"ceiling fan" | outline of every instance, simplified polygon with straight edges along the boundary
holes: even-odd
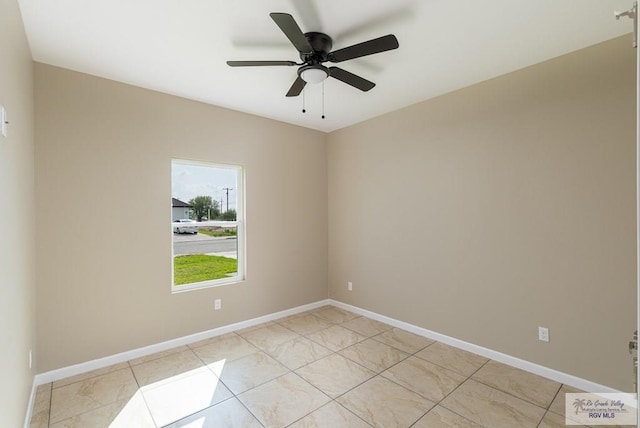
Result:
[[[299,95],[307,83],[318,83],[323,81],[328,77],[332,77],[363,91],[368,91],[374,87],[375,83],[338,67],[325,67],[322,63],[327,62],[337,63],[398,48],[399,44],[395,36],[391,34],[337,50],[332,52],[332,39],[326,34],[319,32],[311,32],[303,33],[293,17],[286,13],[271,13],[270,16],[298,51],[302,62],[298,63],[291,61],[227,61],[228,65],[232,67],[261,66],[299,66],[296,79],[286,95],[288,97],[294,97]]]

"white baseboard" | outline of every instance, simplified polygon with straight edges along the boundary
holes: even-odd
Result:
[[[25,426],[28,427],[32,414],[37,386],[69,377],[134,359],[235,331],[309,310],[315,309],[325,305],[332,305],[408,331],[430,339],[438,341],[541,376],[588,392],[605,393],[620,393],[616,389],[549,368],[445,335],[332,299],[324,300],[267,315],[182,337],[106,357],[38,374],[34,378],[30,400],[28,405]]]
[[[451,337],[370,311],[338,301],[330,299],[329,303],[336,307],[356,313],[393,326],[445,344],[471,352],[516,368],[589,392],[600,393],[619,393],[622,391],[581,378],[546,367],[512,356]]]
[[[70,366],[42,373],[36,375],[34,381],[34,388],[40,385],[109,366],[152,354],[217,336],[263,323],[330,304],[328,299],[278,312],[194,334],[143,347],[113,355]]]

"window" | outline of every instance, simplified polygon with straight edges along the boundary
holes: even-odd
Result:
[[[241,166],[216,164],[174,159],[172,163],[172,215],[171,222],[172,244],[172,291],[177,292],[243,281],[245,277],[244,237],[243,170]]]

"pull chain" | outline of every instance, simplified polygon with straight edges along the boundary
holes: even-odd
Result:
[[[325,87],[325,83],[323,80],[322,85],[322,114],[321,118],[324,119],[325,119],[324,109],[325,99],[324,95],[325,95],[324,89]]]
[[[322,114],[321,118],[325,120],[325,91],[324,80],[322,83]],[[302,91],[302,113],[306,113],[306,91],[304,88]]]
[[[306,113],[305,102],[305,91],[303,88],[302,95],[303,105],[302,112],[305,113]]]

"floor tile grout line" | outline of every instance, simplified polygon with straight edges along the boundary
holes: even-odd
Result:
[[[356,330],[352,327],[349,327],[341,324],[344,328],[348,329],[356,333],[361,335],[366,336],[369,338],[372,338],[387,331],[391,330],[391,328],[387,329],[377,332],[372,335],[369,335],[360,331]]]
[[[387,378],[381,375],[383,374],[381,373],[377,375],[377,376],[381,377],[386,380],[387,380],[408,391],[421,397],[429,402],[434,403],[434,405],[428,410],[420,416],[417,420],[413,422],[410,426],[412,426],[425,416],[434,408],[438,406],[438,402],[436,402],[428,398],[417,392],[410,389],[405,386],[400,384],[392,379]]]
[[[398,350],[406,354],[408,354],[407,357],[406,357],[392,365],[387,368],[378,374],[381,374],[387,371],[405,361],[412,357],[421,358],[416,356],[416,355],[419,351],[420,352],[433,344],[434,342],[418,350],[413,353],[409,353],[400,349],[396,348],[391,345],[385,344],[387,343],[379,342]],[[437,366],[449,371],[453,372],[451,373],[457,373],[453,371],[440,366]],[[437,365],[437,364],[431,362],[424,359],[420,360],[425,361],[432,364]]]
[[[89,378],[58,387],[57,389],[65,388],[65,387],[73,385],[77,383],[90,380],[98,377],[110,375],[116,372],[128,369],[130,370],[135,382],[137,387],[136,393],[140,388],[133,372],[129,367],[125,368],[122,368],[108,372],[98,376],[93,376]],[[56,420],[55,424],[65,421],[74,417],[98,410],[114,404],[117,402],[123,400],[117,400],[105,404],[101,404],[97,407],[82,411],[73,415],[57,421]],[[51,416],[53,400],[53,388],[52,386],[51,393],[49,411],[49,418],[48,427],[52,424],[51,420]]]
[[[471,374],[467,377],[451,391],[442,398],[417,421],[413,425],[423,418],[434,409],[439,406],[440,406],[453,413],[461,417],[466,420],[473,422],[474,424],[481,425],[461,415],[456,412],[441,405],[442,401],[444,400],[456,390],[464,383],[468,380],[489,361],[487,361]],[[460,376],[465,377],[465,375],[463,375],[450,369],[427,360],[416,355],[416,354],[429,347],[435,343],[439,343],[437,341],[433,341],[432,343],[417,351],[411,355],[428,363],[433,364],[442,369]]]
[[[50,426],[52,402],[53,394],[53,382],[51,382],[49,392],[50,390],[49,397],[49,403],[47,419],[47,427],[49,427]]]
[[[385,344],[403,352],[406,353],[410,354],[410,356],[414,356],[416,353],[420,352],[433,344],[436,341],[433,341],[427,345],[424,346],[420,348],[416,351],[407,351],[396,346],[392,345],[375,338],[381,335],[386,332],[383,332],[371,337],[371,339],[376,340],[377,342]],[[432,339],[428,339],[426,340],[430,340]],[[391,330],[386,330],[389,331]],[[421,337],[423,336],[418,336]]]
[[[564,386],[570,387],[571,386],[565,384],[561,384],[561,386],[556,395],[547,409],[547,410],[545,414],[546,417],[546,413],[551,413],[558,416],[566,418],[566,412],[565,410],[562,414],[558,412],[551,409],[551,407],[556,399],[559,395],[561,391]],[[565,393],[565,407],[566,405],[566,394],[568,393]]]
[[[238,397],[239,394],[236,394],[229,386],[225,384],[219,376],[210,368],[208,363],[206,363],[196,352],[196,355],[205,365],[213,374],[218,380],[232,395],[232,396],[226,399],[198,411],[193,414],[195,414],[203,411],[207,409],[218,405],[231,399],[236,399],[256,420],[260,425],[264,426],[260,421],[244,404]],[[173,422],[174,423],[186,418],[192,416],[192,414]],[[238,335],[241,338],[246,341],[242,336]],[[240,357],[236,359],[243,358]]]
[[[336,400],[329,397],[330,399],[328,402],[313,410],[301,417],[293,421],[285,426],[285,428],[290,427],[319,410],[333,403],[343,408],[347,411],[352,414],[357,418],[361,420],[366,424],[371,427],[369,423],[365,421],[356,414],[351,411]]]
[[[319,388],[304,378],[293,370],[290,370],[288,373],[278,376],[277,377],[265,382],[250,389],[241,393],[242,394],[246,393],[253,389],[277,379],[291,373],[297,376],[301,380],[327,397],[330,400],[319,407],[313,410],[287,425],[288,427],[299,420],[304,418],[321,408],[335,400],[335,399],[330,396]],[[243,405],[245,404],[238,398],[239,402],[240,400]],[[279,361],[278,361],[280,364],[284,365]],[[248,407],[247,410],[249,410]],[[256,419],[258,419],[257,416]]]
[[[138,388],[138,393],[139,391],[142,398],[146,408],[156,428],[160,427],[159,426],[154,416],[143,392],[139,381],[138,380],[132,365],[131,366],[130,361],[127,361],[130,370]]]
[[[354,413],[347,408],[338,401],[339,398],[344,396],[366,383],[377,377],[380,377],[386,380],[388,380],[409,391],[415,393],[407,388],[394,382],[393,381],[382,376],[382,373],[386,371],[387,369],[377,372],[339,353],[341,351],[348,348],[353,345],[349,346],[334,352],[331,355],[335,354],[342,357],[359,366],[375,374],[374,375],[365,379],[342,393],[334,398],[330,397],[332,401],[336,402],[336,404],[340,405],[352,413]],[[324,393],[324,392],[310,382],[303,378],[307,382],[309,383],[317,389]],[[356,416],[360,419],[362,419],[357,414]],[[313,364],[313,362],[308,364],[308,365]],[[362,420],[369,425],[366,421]],[[327,358],[327,356],[322,358]],[[301,377],[303,376],[297,375]]]
[[[263,353],[269,357],[288,370],[288,372],[266,381],[247,390],[237,394],[231,390],[231,388],[219,378],[215,372],[209,368],[213,373],[226,388],[237,398],[237,396],[257,387],[264,384],[283,376],[289,373],[293,373],[297,369],[291,369],[281,361],[277,359],[275,355],[269,353],[268,351],[258,347],[250,342],[249,340],[239,335],[243,339],[256,348],[256,351],[250,354],[245,355],[234,360],[238,360],[252,354],[257,353]],[[296,337],[281,343],[279,345],[293,341],[305,336],[303,336],[297,333],[299,337]],[[196,355],[207,367],[210,365],[201,358],[196,353]],[[277,320],[273,321],[277,323]]]
[[[106,375],[112,373],[116,371],[122,370],[132,366],[124,367],[115,370],[107,371],[104,373],[92,375],[88,377],[73,381],[73,382],[55,387],[52,385],[56,382],[64,381],[63,380],[90,373],[97,371],[103,370],[106,368],[113,367],[121,364],[128,363],[128,361],[125,362],[117,363],[110,366],[104,367],[75,375],[65,378],[50,382],[52,386],[52,390],[63,388],[72,385],[76,383],[82,382],[98,377]]]
[[[245,403],[236,396],[232,397],[235,398],[240,404],[242,406],[246,409],[263,428],[265,428],[265,425],[260,420],[245,404]]]
[[[338,355],[354,363],[359,366],[364,368],[376,374],[380,374],[374,370],[355,360],[346,356],[341,353],[347,349],[359,344],[360,343],[364,342],[365,341],[361,341],[353,344],[339,349],[333,352],[333,353]]]
[[[232,394],[237,397],[241,395],[259,387],[265,384],[275,380],[284,376],[290,373],[294,372],[288,368],[278,361],[276,360],[277,362],[288,370],[287,372],[276,376],[275,377],[255,385],[250,388],[238,393],[233,392],[229,386],[225,384],[224,383],[221,379],[219,379]]]
[[[550,410],[552,413],[556,413],[551,410],[551,405],[552,407],[553,403],[560,393],[564,385],[563,383],[560,383],[560,388],[559,386],[558,390],[551,401],[550,402],[546,409],[548,413]]]
[[[470,379],[482,384],[493,389],[504,393],[527,403],[535,406],[541,409],[545,410],[542,419],[538,422],[538,426],[542,421],[547,412],[556,413],[552,411],[551,412],[550,408],[561,389],[564,384],[560,384],[560,386],[554,395],[553,399],[549,403],[546,408],[525,398],[517,396],[509,392],[496,387],[485,383],[480,380],[473,377],[478,371],[491,361],[493,361],[492,359],[488,359],[462,382],[448,394],[444,397],[431,409],[427,412],[421,418],[423,417],[450,395],[462,385]],[[419,350],[412,353],[407,357],[399,361],[376,375],[381,376],[386,379],[394,381],[383,376],[383,373],[389,370],[395,366],[405,361],[412,356],[414,356],[444,369],[453,373],[460,374],[460,373],[426,359],[417,355],[420,352],[438,342],[439,341],[432,341],[432,342]],[[389,329],[368,337],[371,339],[376,340],[375,338],[385,332],[391,330]],[[446,409],[456,414],[458,414],[450,409]],[[459,415],[461,417],[468,420],[465,416]],[[401,351],[406,353],[406,351],[399,349]],[[362,334],[361,333],[356,331],[356,333]],[[467,375],[462,374],[463,377]],[[421,419],[417,419],[419,420],[414,423],[416,423]],[[394,346],[386,344],[392,347]],[[385,344],[387,343],[381,342]]]
[[[163,358],[182,352],[186,351],[188,349],[180,349],[184,347],[193,350],[187,345],[180,345],[175,347],[167,349],[163,351],[158,352],[130,360],[127,361],[127,362],[131,368],[144,364],[152,362],[157,360]],[[132,361],[154,356],[157,357],[142,361],[136,364],[133,364]]]
[[[352,411],[341,403],[336,400],[338,399],[333,399],[333,402],[340,406],[350,413],[354,415],[365,423],[370,426],[372,426],[372,425],[368,423],[368,422]]]
[[[72,385],[76,383],[87,381],[95,378],[112,374],[118,371],[124,370],[126,369],[130,370],[132,376],[136,384],[137,388],[137,392],[139,391],[142,395],[141,387],[129,362],[130,361],[126,361],[128,367],[125,367],[98,375],[93,376],[83,379],[64,385],[60,386],[54,389],[60,389]],[[101,409],[108,406],[113,404],[119,400],[117,400],[114,402],[105,404],[98,407],[75,414],[74,415],[56,422],[56,424],[80,415],[84,414]],[[49,414],[47,426],[51,426],[51,416],[53,397],[53,382],[51,382],[51,390],[49,408]],[[143,399],[145,402],[145,406],[153,420],[154,424],[157,428],[157,424],[153,416],[143,395]]]
[[[413,354],[409,354],[408,356],[392,365],[385,369],[379,373],[377,375],[398,385],[410,391],[415,393],[428,400],[429,401],[433,401],[428,398],[423,396],[423,395],[404,386],[399,384],[400,383],[396,382],[392,379],[390,379],[385,376],[383,376],[383,372],[384,373],[404,362],[413,356],[415,355]],[[417,420],[419,420],[427,414],[430,410],[423,415]]]
[[[289,426],[291,425],[299,420],[304,418],[333,401],[333,398],[327,394],[319,388],[314,385],[295,372],[290,372],[295,375],[301,380],[325,396],[330,400],[317,408],[312,410],[298,419],[294,421],[287,425],[285,426]]]
[[[522,397],[517,396],[514,394],[494,386],[486,383],[481,380],[472,377],[486,365],[490,362],[496,360],[488,359],[479,367],[464,380],[456,389],[464,383],[470,379],[495,390],[499,391],[537,407],[545,410],[545,415],[553,402],[553,399],[546,408],[541,406],[540,405]],[[429,362],[445,369],[451,371],[455,373],[461,374],[450,369],[441,365],[414,354],[416,357]],[[431,344],[426,346],[423,350],[427,348],[436,343],[440,343],[437,341],[435,341]],[[556,393],[557,394],[563,385],[560,383],[560,387]],[[416,354],[422,351],[416,351]],[[462,374],[463,376],[467,375]],[[445,396],[443,400],[446,398]],[[477,355],[477,354],[471,353]],[[554,397],[555,400],[555,394]]]
[[[553,403],[558,397],[564,385],[565,384],[560,384],[560,387],[556,393],[548,406],[546,410],[548,411],[552,411],[550,409],[553,404]],[[555,413],[554,411],[553,413]]]
[[[221,401],[194,412],[181,417],[178,419],[168,423],[168,424],[163,425],[159,426],[156,422],[156,427],[159,428],[163,428],[176,423],[193,416],[208,409],[233,399],[235,398],[238,399],[234,396],[225,399]],[[155,419],[154,422],[155,424]]]
[[[337,400],[341,397],[345,396],[345,395],[377,377],[380,377],[393,383],[411,392],[421,396],[421,395],[415,392],[410,390],[394,381],[381,375],[386,371],[410,357],[410,356],[414,354],[409,354],[402,350],[382,342],[378,342],[395,349],[408,355],[401,360],[386,368],[379,372],[376,371],[340,353],[341,352],[366,340],[371,339],[380,334],[385,333],[383,331],[367,338],[359,342],[353,344],[334,352],[336,354],[354,363],[359,366],[371,371],[374,375],[366,379],[354,386],[344,392],[333,399],[336,403],[341,406],[354,415],[365,422],[367,425],[371,426],[370,424],[359,416],[343,405]],[[362,333],[352,330],[353,331],[361,335]],[[418,420],[424,416],[423,414]],[[357,317],[352,319],[359,318]]]
[[[353,390],[379,375],[377,373],[347,358],[335,352],[334,354],[336,354],[354,363],[359,366],[371,371],[374,375],[365,379],[365,380],[350,388],[341,394],[337,395],[335,398],[330,396],[323,391],[319,388],[311,383],[311,382],[305,379],[300,375],[295,373],[304,380],[309,383],[316,388],[335,401],[339,398],[345,395],[349,392]],[[309,363],[312,364],[314,363]]]
[[[249,391],[292,372],[290,369],[281,362],[274,358],[262,349],[253,344],[247,339],[238,334],[238,336],[256,348],[256,351],[235,359],[234,361],[256,353],[263,353],[273,359],[288,370],[288,372],[254,386],[244,391],[237,393],[232,390],[230,386],[225,383],[211,368],[209,363],[206,363],[196,352],[192,350],[195,355],[204,365],[232,395],[232,396],[228,398],[198,411],[172,422],[174,423],[222,403],[234,398],[239,401],[259,423],[264,426],[260,421],[244,404],[238,396]],[[252,331],[260,330],[258,329]]]
[[[549,409],[544,407],[543,407],[538,404],[531,401],[522,397],[520,397],[508,391],[504,391],[504,390],[500,388],[486,383],[476,378],[471,377],[466,380],[472,380],[480,384],[510,396],[526,403],[534,406],[546,411]]]
[[[474,370],[472,374],[468,376],[467,374],[456,371],[450,368],[436,362],[427,359],[427,358],[417,355],[417,353],[421,352],[425,349],[429,347],[434,344],[432,344],[415,353],[414,355],[415,357],[420,359],[424,361],[426,361],[439,367],[455,373],[461,376],[467,377],[467,378],[473,375],[478,370]],[[450,346],[440,342],[435,341],[434,343],[440,343],[445,345],[446,346]],[[483,362],[481,367],[485,365],[489,360],[485,362]],[[473,354],[476,355],[478,354]]]
[[[413,391],[405,386],[398,383],[391,379],[389,379],[381,375],[387,370],[383,370],[382,372],[378,373],[371,377],[363,381],[357,385],[341,394],[334,399],[338,404],[343,405],[337,400],[341,397],[344,397],[345,395],[377,377],[381,378],[395,384],[399,387],[405,389],[410,392],[417,395],[426,400],[432,403],[434,403],[433,401],[414,391]],[[420,416],[411,426],[418,422],[421,419],[435,407],[437,406],[437,402],[436,404]],[[349,410],[346,406],[341,406],[348,410]],[[364,422],[371,426],[367,421]]]
[[[288,323],[297,319],[298,319],[310,316],[320,321],[327,323],[334,324],[316,315],[310,314],[305,314],[307,315],[303,315],[292,317],[294,318],[284,317],[289,319],[282,321],[275,320],[273,321],[284,326],[285,327],[290,328],[285,325],[282,324]],[[321,327],[319,330],[325,327]],[[305,334],[303,333],[298,333],[301,334]]]
[[[487,383],[481,379],[473,378],[473,377],[482,367],[477,370],[470,377],[477,382],[487,386],[505,393],[519,399],[534,405],[545,410],[545,411],[549,410],[551,406],[557,395],[562,388],[563,384],[559,382],[551,380],[542,376],[536,375],[532,373],[523,370],[509,366],[507,366],[514,369],[519,370],[529,375],[536,376],[541,378],[547,381],[560,384],[559,386],[550,402],[545,407],[526,398],[517,396],[513,393],[504,390],[499,387]],[[493,361],[497,362],[496,360],[490,359],[483,366]]]
[[[227,336],[236,336],[244,339],[242,336],[234,331],[230,331],[230,332],[210,337],[206,339],[199,340],[185,345],[186,346],[193,351],[202,347],[207,346],[211,344],[218,339]],[[197,344],[201,344],[197,346],[193,346]]]
[[[453,410],[441,404],[446,398],[452,394],[461,386],[471,380],[492,389],[503,393],[526,403],[527,404],[532,405],[540,409],[545,410],[541,418],[538,422],[537,426],[541,423],[544,417],[549,410],[548,408],[544,408],[535,403],[530,402],[530,401],[517,396],[511,393],[487,384],[473,377],[480,370],[491,361],[495,360],[490,359],[481,366],[470,375],[459,385],[439,402],[438,404],[450,411],[457,414],[464,418],[469,419],[459,414]],[[478,422],[472,421],[472,422],[480,424]]]
[[[175,423],[192,416],[200,412],[217,405],[227,401],[233,398],[237,398],[236,394],[226,385],[203,359],[196,353],[192,350],[195,355],[203,364],[205,368],[211,372],[216,379],[233,395],[221,401],[206,407],[195,412],[180,418],[177,420],[173,421],[168,424],[161,427],[155,422],[155,418],[153,418],[153,414],[148,406],[146,399],[142,393],[142,395],[146,405],[152,417],[157,428],[161,428]]]
[[[485,362],[472,373],[463,381],[450,392],[443,397],[439,402],[438,401],[434,407],[440,406],[457,415],[467,420],[469,420],[475,424],[482,426],[484,425],[476,421],[472,420],[445,406],[442,402],[445,400],[461,387],[464,384],[471,379],[471,377],[487,364],[490,360]]]
[[[363,342],[366,338],[362,340],[360,340],[343,348],[341,348],[336,351],[335,351],[324,344],[317,341],[309,337],[308,336],[319,332],[327,329],[323,329],[313,333],[308,333],[310,334],[305,336],[305,337],[310,340],[334,352],[337,352],[342,350],[348,347],[355,345],[355,344]]]
[[[82,415],[102,409],[123,400],[116,400],[116,401],[109,403],[100,405],[100,406],[79,412],[72,415],[63,419],[61,419],[55,422],[55,424],[58,424],[62,422],[67,421],[75,417]],[[48,425],[49,427],[52,423],[51,424],[51,419],[49,416],[49,421]],[[51,413],[51,408],[50,406],[49,412]],[[157,427],[157,425],[154,419],[154,423]]]
[[[437,403],[435,407],[439,406],[461,417],[466,420],[468,420],[477,425],[481,427],[485,427],[486,426],[477,421],[472,420],[465,416],[464,416],[452,409],[443,404],[442,403],[442,399],[441,402]],[[450,395],[452,394],[448,394],[447,397]]]
[[[352,361],[357,364],[366,368],[372,371],[377,374],[380,374],[392,367],[396,365],[410,357],[411,356],[402,351],[398,350],[404,354],[408,355],[390,366],[383,369],[380,372],[376,371],[378,369],[373,369],[362,364],[349,357],[342,354],[339,354],[342,356]],[[342,352],[346,350],[364,342],[364,340],[353,345],[346,347],[339,351],[337,352]],[[397,350],[397,349],[390,346],[389,345],[383,344],[384,345],[389,346],[389,347]]]
[[[382,372],[379,373],[339,353],[350,347],[362,342],[371,337],[366,337],[368,338],[363,340],[335,351],[328,348],[332,353],[319,359],[301,366],[297,370],[317,362],[332,355],[337,355],[375,374],[345,391],[341,394],[335,397],[336,398],[330,396],[323,391],[318,387],[309,381],[304,379],[300,374],[293,372],[304,381],[312,386],[330,398],[329,403],[324,404],[326,405],[330,403],[330,402],[334,402],[344,408],[348,411],[353,414],[361,420],[363,420],[367,425],[372,426],[367,422],[365,421],[359,416],[354,413],[339,402],[338,399],[343,396],[367,382],[373,379],[381,374]],[[315,410],[300,418],[300,419],[304,418],[314,412]],[[333,325],[341,325],[342,323],[338,324]],[[313,339],[308,338],[308,339],[313,341]],[[322,346],[327,347],[321,344],[319,344]],[[355,332],[359,334],[361,333]],[[319,343],[314,341],[315,343]],[[294,421],[292,424],[296,422]]]

